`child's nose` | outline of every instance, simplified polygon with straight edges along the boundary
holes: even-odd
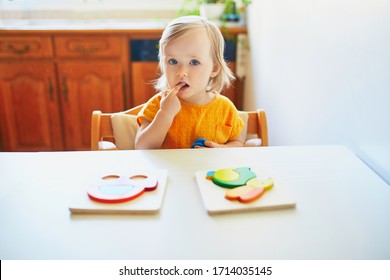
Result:
[[[177,73],[177,77],[187,77],[188,75],[186,68],[183,66],[179,68]]]

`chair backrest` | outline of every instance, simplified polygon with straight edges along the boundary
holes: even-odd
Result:
[[[92,112],[91,129],[91,150],[99,150],[116,149],[113,144],[112,147],[102,148],[101,144],[108,141],[115,144],[115,140],[113,128],[111,120],[113,113],[103,113],[97,110]],[[247,131],[247,135],[252,135],[256,137],[261,139],[261,146],[268,146],[268,131],[266,114],[264,110],[260,109],[254,111],[242,111],[248,114]],[[143,104],[123,112],[121,113],[132,115],[137,115],[142,108]]]

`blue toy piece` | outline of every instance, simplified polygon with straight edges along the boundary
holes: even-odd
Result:
[[[205,146],[204,143],[206,140],[205,138],[197,138],[192,145],[191,148],[195,148],[197,146],[203,147]]]

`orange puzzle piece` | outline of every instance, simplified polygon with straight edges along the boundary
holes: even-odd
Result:
[[[238,187],[236,188],[231,190],[226,193],[225,198],[226,198],[230,200],[237,200],[240,202],[244,203],[248,203],[253,201],[259,198],[264,194],[266,190],[263,188],[257,188],[249,186],[244,186]]]

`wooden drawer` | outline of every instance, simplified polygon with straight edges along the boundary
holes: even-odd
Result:
[[[121,37],[117,36],[58,36],[54,38],[55,42],[55,49],[57,57],[73,57],[112,57],[121,55],[122,43]]]
[[[43,58],[52,57],[53,53],[51,39],[49,36],[3,36],[0,40],[0,58]]]

